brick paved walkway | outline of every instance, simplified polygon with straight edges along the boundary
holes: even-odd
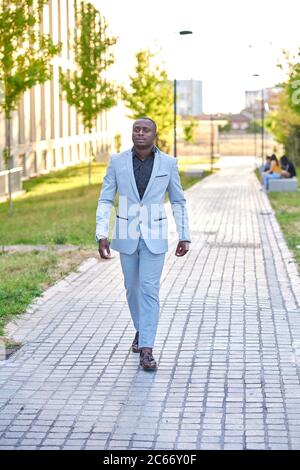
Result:
[[[134,333],[126,303],[118,256],[109,262],[92,259],[84,263],[78,273],[73,273],[46,292],[17,325],[10,325],[9,329],[14,338],[26,344],[7,361],[0,362],[0,448],[91,449],[300,449],[300,396],[299,373],[300,351],[300,284],[297,272],[265,194],[259,191],[251,159],[242,159],[243,166],[236,166],[237,159],[224,159],[221,172],[202,181],[187,192],[193,242],[188,256],[178,260],[173,254],[176,243],[173,223],[170,228],[173,237],[163,273],[161,295],[161,317],[155,350],[159,365],[157,373],[148,373],[138,368],[138,356],[128,350]]]

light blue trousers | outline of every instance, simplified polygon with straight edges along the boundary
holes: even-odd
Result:
[[[139,331],[139,347],[153,347],[155,339],[159,317],[159,297],[160,279],[164,264],[165,254],[154,254],[148,250],[144,240],[140,238],[137,249],[132,255],[120,253],[120,258],[122,269],[124,276],[124,283],[126,291],[126,295],[129,308],[136,331]]]
[[[269,180],[272,179],[280,179],[281,177],[281,175],[277,173],[269,173],[265,175],[264,176],[264,186],[266,189],[267,191],[269,188]]]

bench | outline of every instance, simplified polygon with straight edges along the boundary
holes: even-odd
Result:
[[[298,181],[296,176],[292,178],[291,178],[269,179],[269,192],[289,192],[298,191]]]
[[[11,187],[12,195],[15,196],[22,194],[25,191],[22,191],[22,175],[23,167],[17,167],[10,170],[11,183]],[[5,170],[0,172],[0,202],[5,201],[8,195],[9,191],[9,170]]]
[[[185,170],[184,168],[184,173],[186,176],[197,177],[201,178],[203,176],[204,170],[199,168],[186,168]]]

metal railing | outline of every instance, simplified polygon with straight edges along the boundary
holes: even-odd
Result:
[[[22,191],[22,167],[17,167],[10,170],[11,176],[12,194],[15,193]],[[7,196],[9,191],[8,188],[8,184],[9,172],[10,171],[6,170],[0,172],[0,197],[2,197]]]

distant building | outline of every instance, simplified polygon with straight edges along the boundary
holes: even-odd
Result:
[[[270,87],[265,89],[255,90],[251,90],[245,91],[245,109],[255,115],[256,119],[258,117],[261,111],[262,105],[262,98],[264,99],[265,107],[265,111],[267,112],[270,110],[274,109],[275,104],[278,96],[282,89],[279,87]]]
[[[257,101],[258,103],[261,99],[261,90],[247,90],[249,91],[245,91],[245,109],[252,108],[256,105]]]
[[[189,115],[194,116],[202,114],[202,81],[198,80],[189,80],[177,80],[177,114],[183,116],[187,116]]]
[[[231,129],[234,131],[245,131],[249,126],[250,122],[250,118],[245,115],[246,114],[240,113],[238,114],[229,114],[228,117],[229,122],[230,120],[231,125]]]
[[[22,167],[22,176],[27,177],[87,160],[89,153],[89,144],[92,143],[94,153],[98,159],[105,158],[110,152],[115,150],[116,118],[116,110],[105,112],[98,116],[92,135],[85,133],[80,117],[75,109],[60,97],[59,71],[68,69],[73,67],[74,61],[73,53],[70,47],[68,37],[68,30],[73,30],[75,26],[75,0],[49,0],[48,4],[44,5],[42,32],[51,36],[55,43],[61,41],[63,45],[61,53],[52,60],[51,69],[53,74],[52,79],[25,92],[20,101],[18,109],[12,113],[12,135],[11,139],[13,162],[13,167]],[[2,154],[5,143],[5,123],[3,113],[0,113],[0,172],[5,169]]]
[[[245,109],[239,113],[220,114],[220,113],[213,116],[213,120],[220,123],[219,125],[223,127],[227,124],[231,125],[230,126],[230,131],[234,133],[243,133],[247,130],[252,119],[252,115],[250,115]],[[201,117],[201,121],[205,118]],[[208,115],[207,119],[210,117]]]

